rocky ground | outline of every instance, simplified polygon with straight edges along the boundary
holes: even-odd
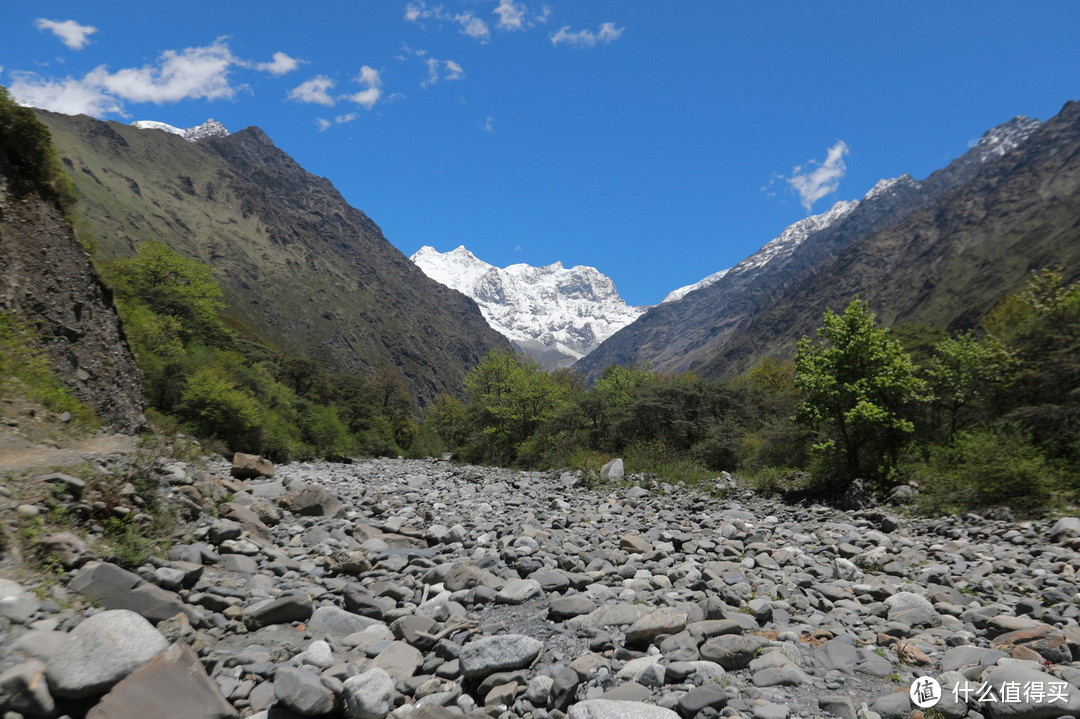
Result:
[[[925,717],[1048,717],[1080,715],[1079,518],[1016,523],[966,516],[937,520],[909,519],[883,508],[848,513],[820,506],[792,506],[752,494],[726,478],[718,480],[719,497],[647,481],[590,488],[576,474],[518,472],[433,461],[373,460],[350,464],[300,464],[278,467],[274,476],[234,480],[224,462],[203,470],[179,463],[160,466],[162,487],[187,518],[167,553],[130,572],[94,556],[77,533],[42,537],[47,560],[64,569],[47,579],[20,575],[0,580],[0,709],[5,717],[174,718],[319,716],[429,718],[468,716],[597,719],[612,717],[835,717],[864,719],[919,716],[907,690],[918,677],[934,678],[942,687],[942,701],[920,712]],[[77,479],[47,477],[74,517],[91,510]],[[5,487],[0,506],[25,520],[43,508]]]

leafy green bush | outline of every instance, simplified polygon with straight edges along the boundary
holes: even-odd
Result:
[[[46,126],[37,120],[32,110],[15,102],[5,87],[0,87],[0,171],[11,178],[10,189],[18,196],[35,193],[54,198],[60,207],[65,210],[74,204],[74,192],[72,184],[63,171],[57,155],[52,145],[50,132]]]
[[[918,507],[933,514],[946,514],[1004,504],[1019,511],[1032,512],[1046,509],[1061,476],[1039,449],[1031,443],[1030,436],[1015,424],[959,432],[949,445],[931,447],[925,460],[914,465],[910,471],[910,477],[918,482],[920,488]]]

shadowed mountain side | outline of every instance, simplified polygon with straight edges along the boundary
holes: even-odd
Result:
[[[972,327],[1002,296],[1020,288],[1033,270],[1061,265],[1066,283],[1080,279],[1080,103],[1071,102],[1023,145],[987,167],[971,181],[946,193],[935,205],[910,215],[900,224],[861,239],[846,248],[836,259],[788,291],[769,311],[740,329],[722,351],[689,367],[705,376],[725,376],[745,369],[763,356],[791,356],[800,335],[812,335],[826,306],[839,311],[857,294],[868,302],[884,325],[912,323],[957,329]]]
[[[1074,226],[1067,207],[1060,218],[1047,215],[1038,248],[1027,241],[995,245],[996,232],[979,223],[996,212],[992,201],[980,210],[976,198],[993,194],[1030,152],[1051,153],[1067,166],[1077,112],[1077,103],[1070,103],[1044,130],[1038,122],[1020,117],[992,129],[964,155],[920,182],[906,176],[881,182],[857,203],[838,203],[828,212],[797,223],[712,285],[650,310],[640,319],[619,331],[574,367],[595,378],[607,365],[650,362],[655,369],[667,372],[694,371],[708,377],[730,377],[748,369],[760,356],[792,354],[797,338],[814,330],[826,305],[843,305],[857,294],[868,300],[885,322],[919,320],[947,326],[974,320],[998,298],[1022,285],[1029,267],[1067,262],[1075,250],[1056,229]],[[1037,226],[1051,198],[1039,194],[1059,182],[1054,164],[1050,162],[1004,194],[1001,198],[1032,196],[1024,215]],[[956,246],[956,265],[939,258],[940,270],[928,260],[941,251],[932,247],[937,239]],[[967,267],[967,244],[989,243],[978,272]],[[969,211],[950,207],[956,198],[970,194]],[[953,237],[965,225],[985,227],[985,232]],[[942,221],[957,216],[949,228],[931,231],[934,217]],[[1059,198],[1068,195],[1063,191],[1050,191]]]
[[[350,206],[328,180],[309,174],[255,126],[227,136],[188,142],[176,134],[40,111],[79,195],[78,213],[83,234],[93,239],[102,259],[131,255],[139,242],[154,239],[209,265],[227,293],[228,311],[285,352],[317,360],[334,372],[364,374],[384,366],[398,367],[422,402],[442,391],[460,392],[464,373],[491,349],[508,347],[508,342],[488,326],[472,300],[429,279],[384,238],[378,226],[362,212]]]

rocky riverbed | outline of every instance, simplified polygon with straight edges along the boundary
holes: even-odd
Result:
[[[48,536],[43,545],[64,572],[49,581],[0,579],[0,709],[5,719],[64,716],[97,719],[327,716],[432,719],[461,716],[556,718],[833,717],[864,719],[917,716],[1029,718],[1080,716],[1079,518],[1014,523],[971,516],[935,520],[904,518],[887,507],[848,513],[820,506],[793,506],[753,494],[725,476],[709,494],[647,481],[591,488],[575,473],[519,472],[417,460],[373,460],[349,464],[299,464],[277,467],[274,476],[236,480],[224,462],[203,470],[179,463],[160,467],[163,490],[188,518],[168,552],[131,572],[97,559],[76,534]],[[34,506],[0,495],[0,503],[29,516]],[[73,511],[79,511],[78,486],[68,484]]]

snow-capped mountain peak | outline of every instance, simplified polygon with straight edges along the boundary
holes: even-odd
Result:
[[[1018,116],[1007,122],[990,129],[975,143],[974,147],[982,151],[980,159],[984,162],[989,159],[1002,156],[1019,145],[1043,124],[1040,120],[1023,116]]]
[[[644,310],[627,305],[619,295],[612,280],[593,267],[581,266],[566,268],[561,261],[540,267],[519,263],[500,268],[480,260],[462,245],[445,253],[425,245],[410,257],[429,277],[474,299],[490,325],[548,368],[568,365],[587,354],[601,342],[641,315]]]
[[[202,124],[191,128],[182,129],[163,122],[146,120],[134,122],[130,125],[140,129],[149,129],[160,130],[179,135],[189,142],[193,142],[210,137],[224,137],[230,134],[226,128],[219,122],[211,118]]]
[[[724,277],[729,272],[731,268],[727,268],[714,273],[695,283],[681,287],[671,291],[661,300],[661,304],[678,300],[691,292],[711,285]]]

